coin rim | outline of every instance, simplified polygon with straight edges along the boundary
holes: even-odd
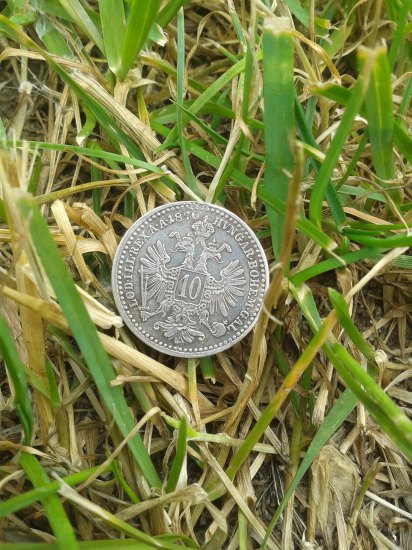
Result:
[[[213,204],[195,201],[176,201],[178,202],[168,203],[154,208],[136,220],[123,236],[118,244],[113,261],[111,273],[113,295],[116,307],[123,321],[135,336],[150,347],[171,356],[185,358],[196,358],[212,356],[228,349],[247,336],[256,324],[263,306],[264,296],[263,296],[261,305],[253,321],[242,334],[232,341],[227,344],[221,346],[216,350],[206,350],[203,352],[183,352],[172,350],[163,347],[155,343],[139,332],[137,332],[136,327],[129,318],[121,302],[117,277],[120,256],[122,250],[121,245],[128,240],[131,234],[148,218],[159,211],[179,205],[180,206],[197,204],[203,206],[222,211],[224,213],[228,213],[235,218],[238,223],[254,238],[259,251],[263,259],[265,274],[265,285],[264,294],[267,290],[269,285],[269,268],[265,252],[259,240],[253,230],[242,220],[235,214],[226,208]]]

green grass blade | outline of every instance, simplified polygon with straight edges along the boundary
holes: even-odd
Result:
[[[319,148],[313,135],[296,93],[295,94],[295,112],[296,124],[302,141],[319,150]],[[329,181],[326,191],[326,199],[330,208],[333,219],[338,227],[346,223],[346,216],[336,190],[331,181]],[[310,160],[315,172],[318,173],[321,165],[315,158],[311,157]]]
[[[321,318],[317,309],[315,300],[312,291],[308,285],[302,285],[298,288],[291,283],[289,283],[289,289],[292,294],[297,302],[311,328],[314,333],[320,329],[321,325]]]
[[[278,391],[263,410],[260,417],[252,428],[243,442],[236,451],[226,471],[227,476],[232,480],[236,474],[268,427],[287,396],[285,392]],[[316,354],[319,348],[325,340],[326,336],[329,332],[328,324],[324,322],[315,333],[284,380],[283,384],[289,383],[288,378],[298,381],[299,377],[303,372],[302,368],[307,368]],[[295,377],[295,373],[300,375]]]
[[[96,125],[96,120],[94,116],[89,109],[84,106],[83,111],[85,115],[85,121],[83,125],[79,131],[76,138],[76,142],[81,146],[85,140],[90,137],[94,130]]]
[[[201,357],[199,361],[200,365],[200,369],[203,377],[206,380],[211,380],[214,384],[216,380],[216,374],[211,357]]]
[[[0,221],[5,221],[7,216],[6,217],[6,212],[5,208],[4,201],[3,199],[0,199]]]
[[[106,354],[103,349],[94,326],[77,291],[44,221],[39,212],[32,202],[26,199],[21,199],[19,206],[25,219],[30,219],[29,229],[36,249],[68,322],[102,398],[124,437],[128,436],[135,425],[135,421],[131,415],[122,391],[119,387],[113,387],[109,384],[115,377],[115,372]],[[129,443],[129,447],[144,476],[152,487],[159,487],[161,483],[155,469],[139,435],[136,435]]]
[[[160,11],[157,17],[156,22],[161,28],[165,28],[183,6],[189,3],[189,0],[168,0]]]
[[[118,72],[118,79],[124,80],[133,64],[137,54],[141,49],[145,43],[148,37],[150,29],[158,15],[161,0],[132,0],[129,14],[126,25],[126,29],[122,48],[121,61],[121,65]]]
[[[147,43],[149,44],[152,43],[157,44],[161,46],[164,46],[167,42],[167,35],[158,24],[158,23],[155,22],[150,29],[148,35]]]
[[[118,483],[133,504],[137,504],[140,500],[136,494],[128,484],[125,479],[121,471],[121,468],[118,461],[114,460],[112,464],[114,476]]]
[[[12,23],[4,16],[0,14],[0,31],[27,48],[33,50],[42,54],[42,55],[57,74],[76,94],[83,103],[94,115],[96,119],[100,123],[115,146],[122,142],[132,157],[141,158],[142,154],[136,145],[123,130],[121,130],[115,121],[108,116],[106,110],[95,100],[85,93],[82,87],[76,83],[73,79],[48,53],[32,40],[17,26]]]
[[[180,542],[188,538],[183,535],[165,535],[156,537],[145,533],[117,516],[111,512],[99,506],[96,509],[96,506],[67,485],[61,480],[59,480],[59,493],[68,500],[73,502],[78,506],[92,507],[91,513],[96,515],[99,519],[113,528],[142,543],[150,545],[154,548],[169,550],[181,550],[188,547],[178,544],[174,544],[174,540]]]
[[[220,90],[229,83],[232,79],[245,70],[246,59],[242,59],[236,63],[218,78],[205,90],[201,94],[192,104],[189,109],[191,113],[196,114],[218,94]],[[167,138],[162,145],[162,149],[169,147],[175,141],[178,136],[178,129],[176,125],[169,133]],[[257,55],[258,59],[261,59],[261,56]]]
[[[97,188],[92,190],[92,205],[93,209],[98,216],[101,216],[101,190]],[[90,177],[92,181],[102,181],[102,175],[101,170],[97,167],[92,165],[90,169]],[[94,144],[93,142],[90,142],[90,146],[93,148]]]
[[[377,176],[383,180],[391,180],[395,176],[393,160],[393,121],[392,90],[390,70],[385,46],[382,46],[376,49],[376,57],[372,69],[369,85],[368,92],[365,98],[365,103],[368,122],[368,130],[372,153],[372,159]]]
[[[379,250],[367,247],[342,255],[339,257],[330,258],[307,268],[291,276],[289,280],[294,285],[298,287],[299,286],[308,280],[320,274],[342,267],[346,266],[358,261],[366,259],[372,260],[379,257]]]
[[[100,0],[99,4],[99,8],[104,44],[107,60],[110,70],[118,77],[122,67],[122,48],[125,38],[126,25],[123,0]]]
[[[353,229],[346,229],[341,232],[353,241],[366,246],[374,248],[385,249],[387,250],[399,247],[407,247],[412,246],[412,234],[394,235],[383,238],[368,236],[367,232],[360,232]]]
[[[297,228],[301,231],[325,250],[329,252],[333,250],[337,247],[336,243],[325,233],[318,227],[309,220],[301,216],[297,221]],[[264,183],[257,187],[257,196],[265,203],[281,214],[285,213],[285,203],[273,195]],[[220,161],[217,157],[210,153],[204,148],[199,146],[191,141],[186,141],[187,150],[214,168],[218,168]],[[237,170],[233,170],[232,176],[235,183],[251,191],[253,187],[253,181],[249,177]]]
[[[388,17],[390,20],[394,21],[398,20],[399,14],[399,8],[402,2],[401,0],[385,0],[385,5]]]
[[[175,490],[177,486],[180,474],[186,457],[187,435],[187,422],[186,418],[182,415],[180,422],[177,439],[175,455],[169,475],[166,487],[166,492],[169,493]]]
[[[412,76],[410,76],[407,81],[403,95],[401,103],[398,110],[398,115],[402,115],[408,111],[410,103],[410,101],[412,93]]]
[[[345,184],[348,179],[352,174],[363,152],[365,147],[368,140],[368,131],[369,130],[365,129],[364,133],[352,158],[344,174],[336,186],[336,190],[339,190]]]
[[[81,550],[112,550],[114,546],[117,548],[122,548],[129,550],[152,550],[159,547],[158,546],[150,544],[143,543],[139,541],[128,539],[112,539],[108,540],[88,541],[78,543],[78,548]],[[2,550],[59,550],[59,547],[57,543],[31,543],[2,543]]]
[[[394,69],[402,40],[406,37],[406,27],[408,19],[408,15],[410,15],[412,4],[412,0],[403,0],[401,4],[401,8],[399,12],[398,16],[396,20],[396,28],[393,34],[390,48],[388,58],[390,70]]]
[[[345,383],[364,405],[374,420],[380,425],[383,430],[394,442],[399,449],[404,453],[408,460],[412,460],[412,423],[402,411],[395,404],[373,379],[346,350],[339,344],[335,344],[331,346],[337,360],[334,365]]]
[[[265,141],[266,154],[265,159],[265,174],[266,188],[275,196],[286,202],[290,175],[293,171],[294,159],[291,147],[293,142],[295,125],[294,116],[293,48],[293,41],[288,18],[266,18],[263,33],[263,87],[264,107]],[[271,208],[267,206],[267,213],[270,224],[272,239],[272,245],[275,258],[279,257],[281,247],[284,216]]]
[[[291,483],[286,491],[267,528],[261,547],[263,549],[273,530],[280,516],[284,510],[291,496],[318,454],[323,447],[337,430],[355,407],[358,400],[351,391],[347,389],[342,394],[337,400],[330,411],[325,418],[310,444],[300,465]]]
[[[398,121],[395,121],[393,131],[393,137],[395,145],[408,161],[410,163],[412,163],[412,138],[407,134]]]
[[[244,173],[247,167],[248,160],[251,158],[258,159],[260,161],[264,160],[264,157],[250,153],[250,143],[246,138],[245,134],[241,132],[235,149],[215,188],[212,201],[214,202],[223,196],[222,194],[229,179],[232,178],[233,171],[236,169]],[[241,118],[247,126],[250,106],[251,87],[256,78],[254,65],[255,57],[255,53],[252,49],[248,40],[244,46],[245,52],[245,68],[238,81],[238,93],[241,98]],[[233,112],[233,119],[238,115]],[[223,93],[219,99],[223,99],[224,95]],[[209,127],[212,132],[216,133]]]
[[[24,492],[10,498],[6,501],[0,501],[0,518],[7,516],[9,514],[16,512],[37,502],[43,498],[56,494],[60,486],[59,481],[49,481],[46,483],[42,484],[38,487],[29,491]],[[82,483],[88,479],[99,467],[97,465],[96,467],[84,470],[68,476],[64,478],[64,482],[70,486],[74,486]],[[109,469],[109,468],[104,471],[105,474]]]
[[[277,366],[282,376],[286,377],[289,371],[289,364],[286,355],[283,350],[279,342],[272,338],[272,345],[274,350],[274,354]],[[290,400],[296,416],[299,417],[301,411],[300,406],[299,400],[296,391],[292,390],[290,393]]]
[[[73,52],[72,52],[61,33],[54,27],[46,17],[39,16],[36,21],[35,26],[36,33],[51,54],[63,57],[67,57],[69,59],[74,58]]]
[[[251,99],[251,92],[252,84],[256,77],[254,64],[255,60],[255,53],[252,49],[251,44],[247,40],[245,48],[245,66],[242,90],[242,94],[241,115],[243,120],[246,124],[249,116],[250,105]]]
[[[6,137],[6,132],[3,120],[1,116],[0,117],[0,141],[6,140],[7,136]]]
[[[78,550],[78,545],[74,533],[62,504],[56,494],[42,497],[41,502],[43,506],[50,525],[56,537],[59,550]],[[20,464],[28,477],[35,488],[40,488],[50,483],[49,479],[35,456],[23,452],[20,459]]]
[[[351,129],[353,120],[356,115],[359,111],[368,87],[370,74],[375,57],[375,52],[367,49],[363,49],[360,54],[363,62],[363,66],[357,82],[352,91],[351,96],[344,114],[334,137],[330,145],[315,181],[312,191],[309,208],[309,216],[312,222],[320,226],[322,215],[322,204],[329,181],[347,137]]]
[[[299,21],[308,29],[309,27],[309,16],[307,10],[306,11],[299,0],[285,0],[285,4],[287,5],[291,12],[296,18]]]
[[[329,288],[328,290],[331,303],[337,314],[339,321],[344,329],[346,334],[350,337],[352,341],[362,354],[369,360],[374,360],[375,352],[371,346],[367,342],[353,323],[350,317],[346,302],[342,296],[336,290]]]
[[[100,32],[79,0],[58,0],[60,4],[64,9],[72,20],[84,33],[90,40],[94,42],[99,49],[104,53],[104,43]]]
[[[329,84],[321,87],[315,87],[311,90],[318,95],[331,99],[345,106],[349,104],[352,92],[341,86],[333,84]],[[399,121],[394,121],[393,136],[394,144],[410,163],[412,163],[412,140],[400,125]],[[359,112],[362,116],[366,116],[365,110],[360,108]]]
[[[408,255],[401,255],[397,257],[393,263],[394,266],[399,267],[402,269],[408,270],[412,270],[412,257]]]
[[[7,0],[7,3],[13,14],[21,12],[25,8],[25,4],[26,4],[25,0]]]
[[[40,377],[33,373],[34,372],[25,365],[25,373],[28,381],[32,387],[36,389],[49,400],[54,404],[49,387],[44,384],[40,378]]]
[[[393,440],[409,459],[412,455],[412,423],[392,401],[373,379],[345,349],[341,344],[327,341],[322,345],[325,353],[347,386],[352,392],[363,404],[374,419]],[[308,287],[298,289],[290,285],[290,289],[301,308],[303,313],[316,337],[319,331],[320,323],[312,293]]]
[[[61,407],[60,396],[58,386],[55,373],[53,369],[53,365],[50,360],[50,359],[46,357],[45,364],[45,370],[47,378],[49,390],[50,397],[49,398],[54,408],[55,407]]]
[[[15,24],[24,26],[34,22],[36,19],[36,14],[35,10],[31,7],[27,1],[21,0],[8,0],[7,3],[11,11],[10,19]]]
[[[71,151],[75,153],[93,158],[100,159],[107,161],[109,166],[112,161],[119,163],[127,163],[137,168],[141,168],[148,171],[162,175],[164,173],[162,169],[154,165],[135,158],[130,158],[120,154],[114,153],[98,148],[85,147],[66,144],[60,144],[47,142],[29,141],[24,141],[20,140],[14,142],[9,140],[5,142],[7,146],[23,147],[25,143],[34,151],[38,149],[42,150],[65,151]],[[120,167],[116,165],[115,169],[120,169]]]
[[[188,120],[194,121],[204,132],[210,136],[215,144],[227,144],[228,140],[212,128],[209,124],[205,123],[202,119],[191,112],[188,107],[186,107],[182,104],[176,103],[176,109],[182,111]],[[178,113],[173,115],[173,121],[178,119]],[[166,132],[168,131],[166,128]]]
[[[24,436],[23,441],[25,445],[30,445],[33,427],[33,418],[26,377],[25,372],[25,368],[19,357],[14,341],[4,317],[0,314],[0,353],[6,366],[14,387],[14,401],[19,418],[23,428]]]
[[[72,22],[71,18],[66,11],[61,5],[60,3],[53,0],[40,0],[41,4],[41,12],[45,14],[50,15],[57,17],[61,19],[65,22]],[[36,3],[39,4],[39,0],[36,0]]]
[[[178,12],[177,21],[177,79],[176,83],[177,103],[178,110],[176,114],[182,160],[185,170],[187,184],[193,191],[199,195],[199,192],[186,149],[184,133],[183,115],[182,110],[178,107],[183,107],[184,99],[185,65],[185,41],[184,18],[184,12],[182,7]]]
[[[41,159],[40,155],[35,158],[33,166],[28,185],[27,191],[32,194],[36,194],[37,188],[39,183],[41,171]]]

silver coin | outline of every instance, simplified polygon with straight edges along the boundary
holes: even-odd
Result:
[[[268,264],[263,250],[253,231],[235,215],[224,208],[208,204],[189,201],[159,206],[143,216],[131,226],[122,239],[115,255],[112,274],[113,293],[118,310],[125,323],[136,336],[153,348],[171,355],[188,358],[213,355],[230,347],[244,337],[256,323],[268,284]]]

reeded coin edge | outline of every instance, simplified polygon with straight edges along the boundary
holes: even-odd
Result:
[[[176,203],[171,203],[159,206],[139,218],[127,231],[121,240],[115,254],[112,270],[112,285],[115,302],[124,322],[135,335],[142,341],[158,351],[177,357],[192,358],[210,356],[226,350],[245,337],[254,327],[258,319],[263,303],[263,297],[268,287],[269,275],[268,265],[264,251],[258,239],[251,229],[235,214],[220,206],[194,201],[183,201]],[[262,278],[263,284],[256,301],[257,304],[253,311],[254,315],[231,337],[223,340],[219,343],[205,347],[199,346],[182,347],[160,341],[149,333],[130,312],[129,308],[123,297],[123,291],[120,287],[121,277],[119,270],[130,245],[130,241],[135,238],[135,231],[143,227],[155,218],[162,216],[162,211],[167,210],[185,209],[188,205],[192,210],[195,206],[210,211],[217,210],[227,219],[237,223],[246,234],[250,243],[259,257],[259,269],[264,271]]]

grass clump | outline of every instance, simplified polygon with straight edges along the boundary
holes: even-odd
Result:
[[[0,118],[0,276],[1,492],[2,543],[5,549],[44,548],[195,548],[298,548],[301,544],[329,548],[409,548],[412,505],[409,493],[412,452],[410,411],[411,297],[411,92],[410,1],[377,3],[284,1],[271,8],[268,2],[139,1],[9,1],[0,3],[1,79]],[[240,216],[259,236],[271,266],[271,282],[256,329],[234,347],[211,358],[187,361],[162,355],[133,339],[117,317],[111,292],[110,269],[119,238],[136,218],[160,204],[188,199],[218,203]]]

